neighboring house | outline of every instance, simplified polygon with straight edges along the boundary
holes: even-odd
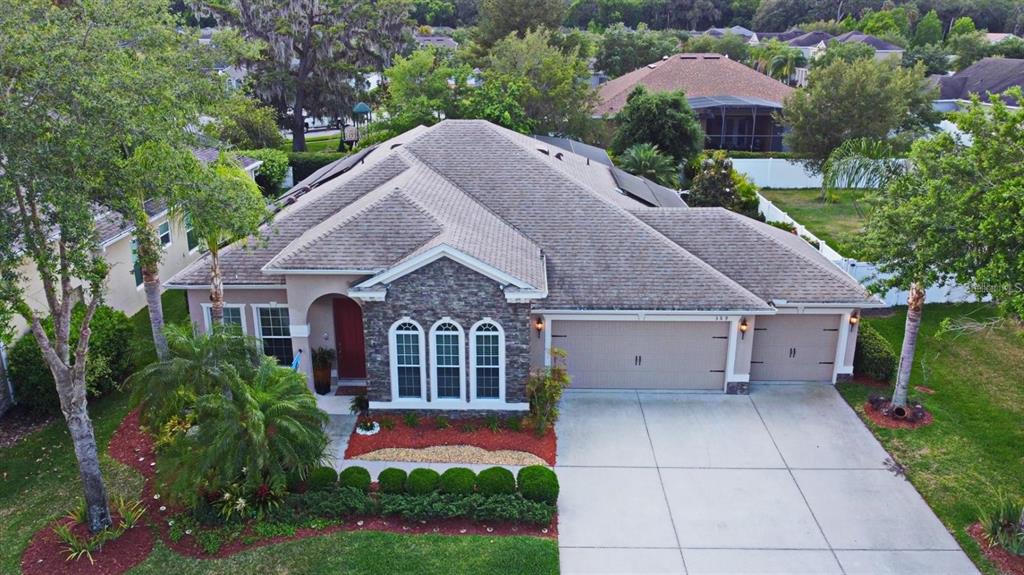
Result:
[[[719,28],[713,27],[703,32],[703,35],[711,36],[716,38],[720,38],[730,34],[736,35],[742,37],[747,40],[748,43],[755,44],[759,41],[758,34],[744,27],[738,25],[727,28]]]
[[[422,35],[414,34],[413,37],[419,48],[434,47],[452,50],[456,50],[460,44],[449,36],[439,35]]]
[[[625,106],[627,98],[636,86],[642,85],[654,92],[682,90],[699,118],[706,135],[706,147],[734,150],[779,151],[783,149],[782,128],[775,120],[774,114],[782,110],[784,99],[794,91],[791,87],[723,55],[710,53],[686,53],[673,55],[621,76],[602,85],[599,90],[599,102],[595,109],[595,116],[613,117]]]
[[[785,32],[757,32],[756,35],[758,42],[757,43],[767,42],[771,39],[775,39],[781,42],[787,42],[792,39],[804,34],[804,32],[798,28],[794,28]]]
[[[1024,88],[1024,59],[985,58],[956,73],[946,76],[933,76],[933,83],[939,87],[939,98],[933,102],[933,108],[939,111],[956,111],[975,94],[985,102],[990,94],[1002,94],[1007,90],[1015,86]],[[1003,96],[1004,101],[1013,106],[1021,105],[1016,100],[1008,96]]]
[[[842,43],[849,43],[854,42],[866,44],[872,47],[875,51],[875,59],[879,61],[894,58],[901,62],[905,50],[901,47],[871,35],[866,34],[859,31],[851,31],[832,38],[832,40]],[[827,41],[822,43],[819,48],[822,52],[827,48]]]
[[[1012,39],[1020,39],[1017,35],[1010,33],[991,33],[989,32],[984,34],[986,41],[990,44],[997,44],[1005,40]]]
[[[787,45],[800,49],[807,60],[809,62],[823,52],[827,42],[833,38],[831,34],[821,31],[812,31],[791,38],[785,41]]]
[[[109,268],[104,291],[104,303],[131,316],[146,306],[146,300],[142,285],[142,274],[135,257],[134,226],[109,210],[97,208],[95,218],[100,245]],[[164,201],[152,201],[145,206],[150,222],[156,230],[165,251],[159,269],[161,279],[169,278],[199,258],[201,254],[197,238],[193,237],[187,218],[171,217]],[[33,262],[26,262],[20,272],[27,280],[23,288],[27,303],[34,309],[43,313],[49,313],[42,284]],[[215,161],[219,152],[211,147],[194,150],[197,158],[205,163]],[[29,326],[19,314],[12,317],[13,332],[18,335],[27,333]],[[249,174],[254,174],[262,162],[243,156],[240,161]],[[0,342],[0,362],[7,362],[4,347]],[[0,396],[2,396],[6,381],[0,381]]]
[[[882,305],[798,236],[720,208],[652,207],[620,188],[613,171],[604,164],[480,120],[447,120],[428,128],[420,127],[323,168],[290,191],[257,247],[229,246],[222,254],[227,320],[261,340],[264,351],[289,365],[300,352],[299,368],[311,377],[309,350],[315,346],[337,350],[336,375],[348,385],[365,382],[371,407],[384,410],[527,411],[526,383],[530,372],[550,364],[552,348],[565,349],[573,389],[630,388],[745,392],[750,381],[833,381],[850,375],[860,309]],[[209,258],[203,258],[176,275],[167,286],[187,290],[191,316],[201,328],[208,328]]]

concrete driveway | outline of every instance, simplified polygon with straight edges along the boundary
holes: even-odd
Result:
[[[567,392],[561,406],[557,471],[562,485],[559,507],[561,573],[818,574],[974,574],[978,571],[910,483],[886,469],[886,453],[832,386],[821,385],[754,386],[750,396],[656,392]]]

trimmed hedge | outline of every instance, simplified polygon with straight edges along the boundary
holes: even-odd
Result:
[[[473,493],[477,477],[473,471],[467,468],[455,467],[447,470],[440,476],[439,487],[441,493],[461,495],[468,495]]]
[[[332,487],[337,484],[338,478],[338,474],[333,468],[324,466],[313,469],[310,473],[306,481],[307,491],[318,491],[325,490]]]
[[[351,466],[342,470],[338,477],[339,484],[343,487],[351,487],[363,491],[364,493],[369,491],[371,480],[370,472],[365,468],[358,466]]]
[[[238,155],[255,159],[263,162],[256,172],[255,179],[263,194],[272,198],[279,195],[281,185],[286,176],[289,163],[289,157],[287,153],[281,150],[269,148],[246,150],[238,151]]]
[[[863,322],[860,325],[854,357],[854,372],[882,382],[891,382],[895,377],[899,358],[889,345],[888,341],[873,327]]]
[[[412,495],[425,495],[436,491],[439,483],[440,477],[437,471],[426,468],[418,468],[410,472],[405,484],[405,492]]]
[[[293,175],[293,182],[296,184],[310,175],[320,168],[345,156],[343,153],[317,152],[290,152],[288,155],[288,163],[292,167]]]
[[[467,518],[476,521],[499,521],[531,523],[545,526],[551,522],[555,509],[553,505],[527,500],[519,494],[487,495],[478,494],[462,495],[431,493],[426,495],[386,494],[380,496],[380,507],[382,515],[396,515],[406,520],[423,521],[438,519]]]
[[[86,377],[87,391],[90,398],[101,397],[120,386],[133,370],[130,341],[134,338],[133,324],[125,314],[110,307],[101,305],[97,309],[90,325],[90,335]],[[8,366],[10,379],[14,387],[16,402],[31,411],[39,413],[59,413],[60,405],[55,383],[34,336],[28,333],[16,341],[8,350]],[[77,344],[77,335],[86,307],[79,303],[72,311],[71,342],[72,350]],[[44,328],[52,338],[53,332],[52,319],[48,318],[44,322]]]
[[[476,486],[480,494],[485,495],[502,495],[515,493],[516,489],[516,485],[515,478],[511,471],[502,467],[491,467],[480,472],[477,478]]]
[[[521,468],[517,475],[518,488],[523,497],[529,500],[547,503],[553,505],[557,502],[559,491],[559,483],[555,472],[546,466],[534,465]]]
[[[399,494],[403,492],[408,475],[406,471],[396,468],[386,468],[379,473],[378,480],[380,491],[387,494]]]
[[[726,153],[728,157],[735,159],[765,159],[769,158],[790,159],[794,159],[798,160],[802,158],[800,154],[793,152],[771,151],[728,150],[721,150]],[[708,148],[704,152],[713,152],[719,150]]]
[[[297,517],[319,517],[331,519],[341,519],[355,515],[370,515],[376,513],[377,505],[370,495],[358,489],[350,487],[341,487],[334,485],[325,490],[308,492],[304,494],[292,494],[286,498],[284,504],[270,514],[276,519],[293,519]]]

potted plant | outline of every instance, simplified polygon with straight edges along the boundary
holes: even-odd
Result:
[[[311,359],[316,393],[324,395],[330,392],[331,376],[331,370],[332,364],[336,357],[336,353],[333,349],[318,347],[312,351]]]

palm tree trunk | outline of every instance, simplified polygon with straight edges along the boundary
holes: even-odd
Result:
[[[211,308],[210,312],[212,324],[219,325],[223,323],[224,296],[223,291],[223,282],[220,264],[218,245],[210,245],[209,248],[211,259],[211,285],[210,294]]]
[[[143,267],[143,281],[154,344],[159,362],[170,358],[169,346],[164,331],[165,323],[161,297],[162,289],[158,271],[155,265]]]
[[[904,337],[901,353],[897,378],[892,400],[892,406],[906,406],[910,378],[920,326],[925,294],[923,287],[915,281],[910,287]]]

